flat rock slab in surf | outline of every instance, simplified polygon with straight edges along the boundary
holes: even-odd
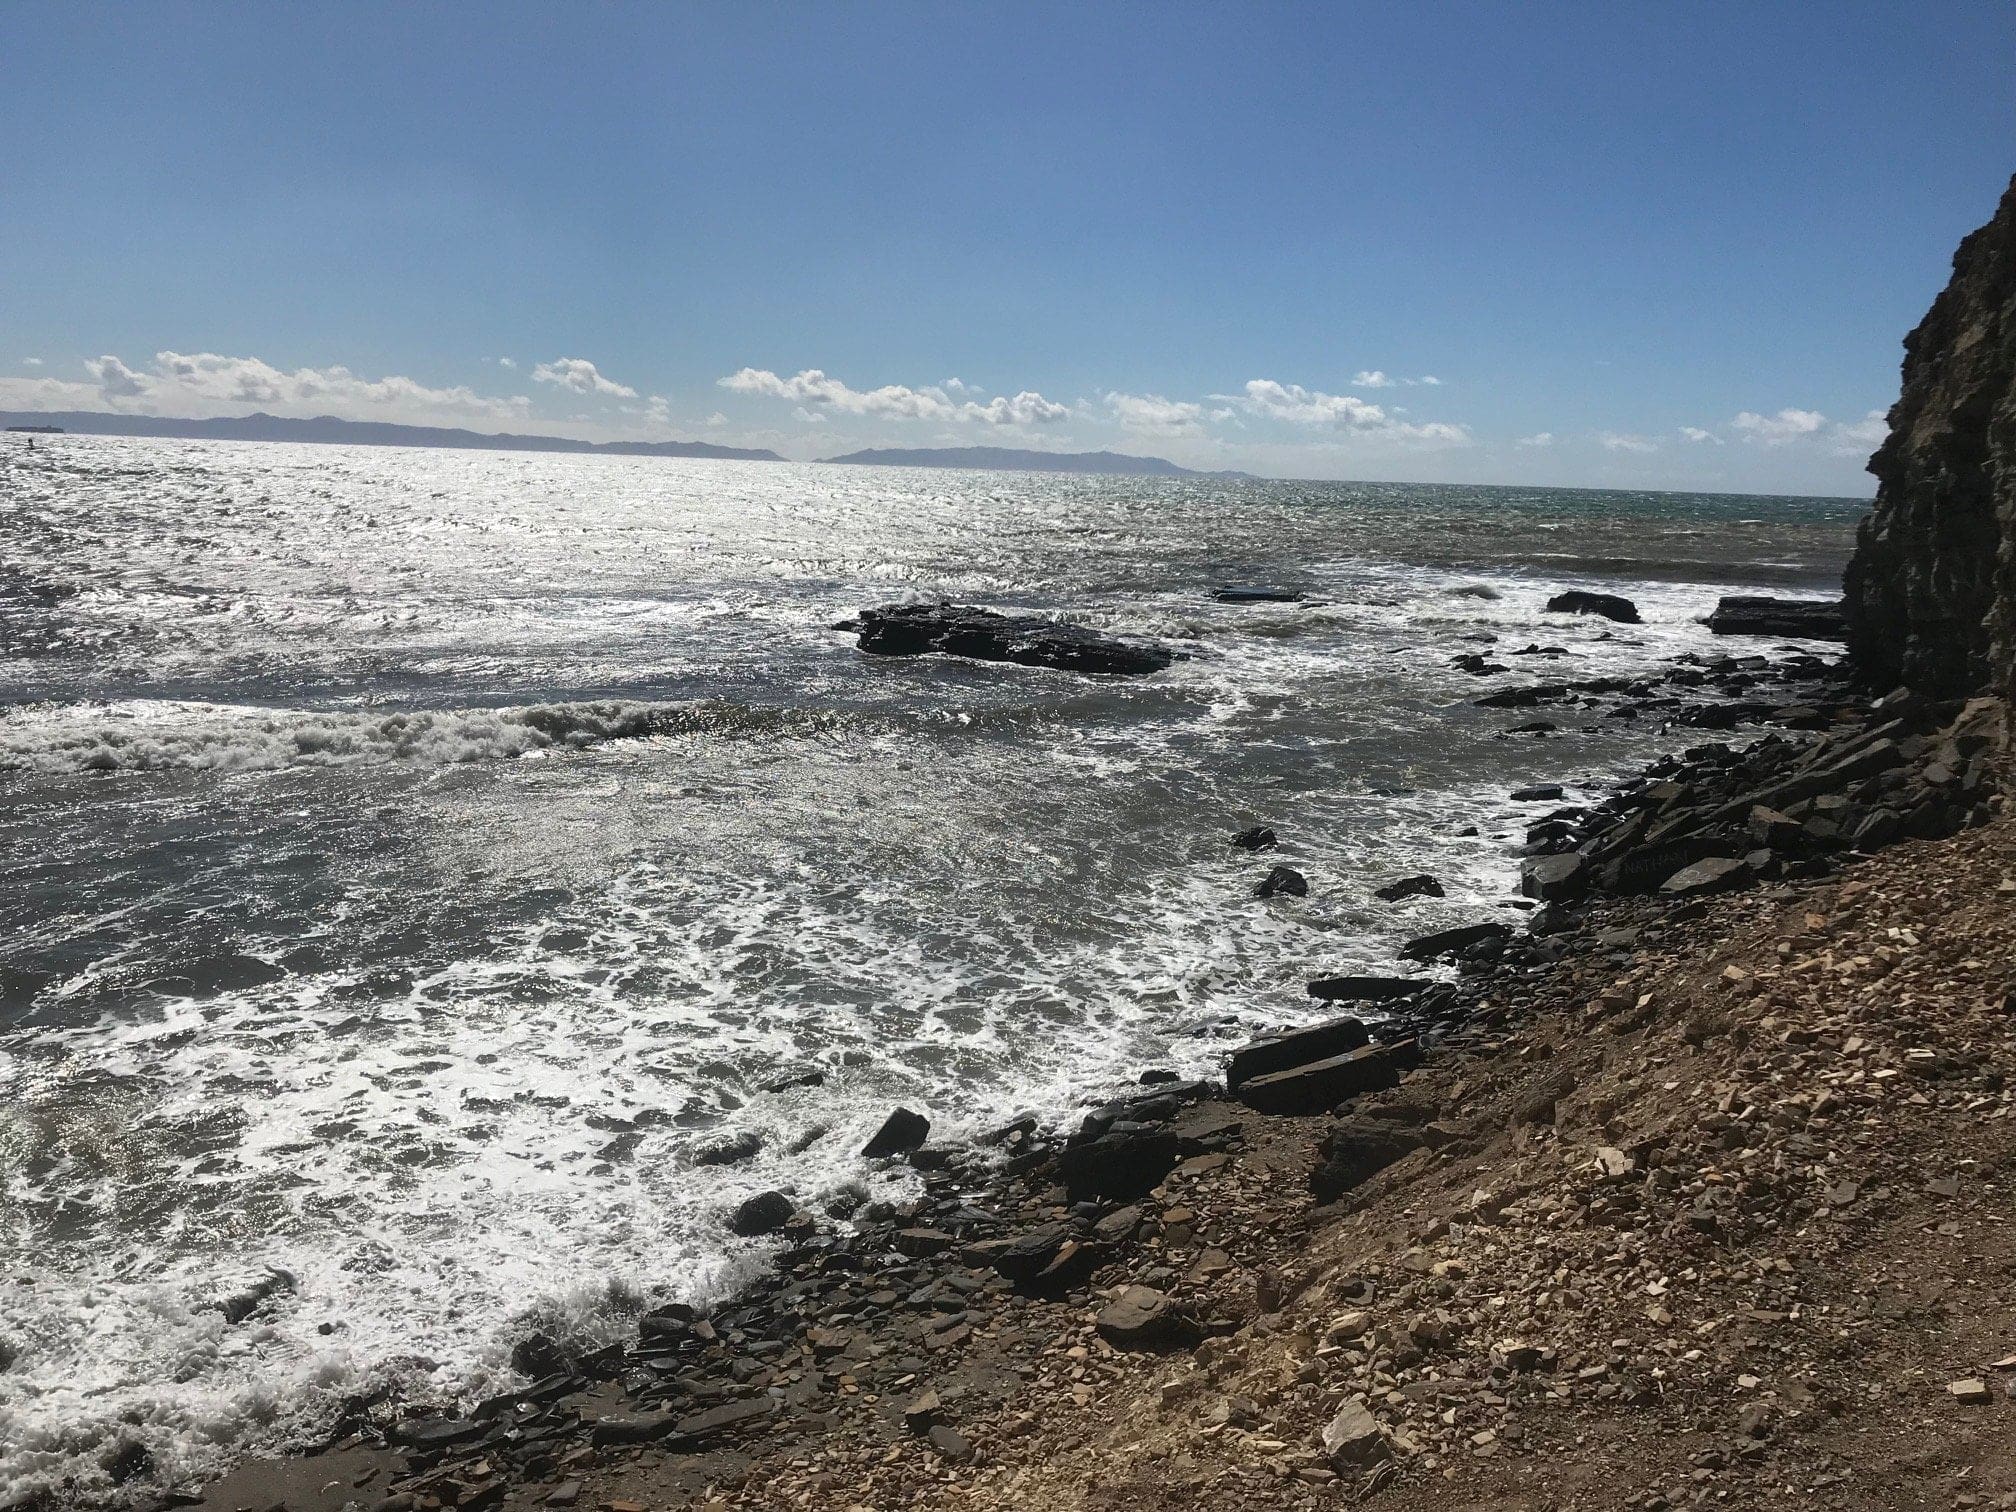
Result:
[[[1704,622],[1712,633],[1723,635],[1766,635],[1842,641],[1847,637],[1844,607],[1841,600],[1798,600],[1759,596],[1724,596]]]
[[[858,649],[873,655],[910,656],[937,653],[1075,672],[1138,675],[1163,670],[1175,660],[1175,653],[1159,645],[1123,640],[1082,627],[1034,616],[1012,616],[966,605],[885,605],[863,611],[857,618],[834,627],[859,634]]]

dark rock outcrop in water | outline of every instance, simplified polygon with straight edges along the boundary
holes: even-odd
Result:
[[[2012,181],[1993,219],[1960,243],[1951,281],[1905,344],[1901,396],[1889,414],[1890,434],[1869,463],[1880,483],[1873,511],[1863,524],[1845,582],[1849,646],[1859,677],[1877,688],[1903,683],[1923,693],[1962,696],[1996,682],[2006,694],[2016,683],[2016,417],[2016,179]]]
[[[1620,623],[1641,623],[1640,613],[1633,602],[1621,596],[1578,590],[1569,590],[1551,598],[1546,606],[1547,612],[1595,615]]]
[[[1162,646],[1122,640],[1085,628],[1035,616],[1011,616],[967,605],[888,605],[865,611],[856,619],[834,627],[858,633],[860,650],[874,655],[905,656],[938,653],[1076,672],[1139,675],[1165,669],[1175,656]]]
[[[1848,634],[1841,600],[1800,600],[1758,596],[1724,596],[1703,623],[1713,633],[1723,635],[1756,635],[1831,640],[1844,640]]]

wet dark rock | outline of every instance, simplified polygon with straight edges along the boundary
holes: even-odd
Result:
[[[1285,866],[1274,866],[1256,888],[1256,895],[1263,899],[1278,895],[1305,896],[1309,893],[1309,885],[1305,876],[1295,869]]]
[[[768,1093],[779,1093],[800,1088],[823,1086],[826,1078],[824,1070],[817,1067],[806,1067],[786,1074],[765,1084],[763,1090]]]
[[[1213,589],[1211,597],[1220,602],[1238,604],[1263,603],[1292,603],[1304,601],[1304,594],[1298,590],[1258,586],[1223,585]]]
[[[863,1157],[876,1158],[907,1153],[923,1145],[929,1134],[930,1122],[924,1115],[899,1107],[891,1112],[879,1130],[863,1148]]]
[[[1503,664],[1492,661],[1483,653],[1465,653],[1452,659],[1451,664],[1461,670],[1478,676],[1493,675],[1507,672],[1511,669]]]
[[[208,1310],[220,1312],[228,1323],[236,1324],[245,1320],[272,1298],[293,1294],[298,1288],[298,1281],[291,1273],[281,1269],[274,1268],[236,1290],[208,1304]]]
[[[729,1222],[730,1231],[740,1237],[756,1237],[773,1233],[784,1227],[795,1211],[795,1204],[784,1193],[774,1190],[758,1194],[747,1199],[737,1207]]]
[[[1513,790],[1510,795],[1512,800],[1521,802],[1558,801],[1564,796],[1563,786],[1556,784],[1535,784]]]
[[[1585,857],[1569,852],[1530,859],[1522,864],[1521,890],[1526,896],[1546,901],[1571,899],[1586,891],[1589,885],[1588,864]]]
[[[1447,956],[1465,954],[1482,946],[1503,942],[1513,934],[1509,925],[1493,921],[1439,931],[1410,940],[1398,952],[1406,959],[1428,961]]]
[[[1368,975],[1346,975],[1312,979],[1306,984],[1309,996],[1331,1001],[1385,1002],[1410,996],[1431,985],[1430,979]]]
[[[1473,700],[1473,706],[1487,708],[1526,708],[1568,697],[1570,690],[1564,686],[1543,684],[1501,690]]]
[[[675,1428],[678,1419],[672,1414],[638,1415],[620,1414],[601,1417],[589,1425],[590,1443],[597,1447],[640,1444],[655,1441],[664,1437]]]
[[[1164,1128],[1110,1132],[1086,1143],[1066,1148],[1057,1157],[1057,1171],[1073,1201],[1094,1198],[1125,1202],[1142,1196],[1157,1186],[1182,1157],[1178,1137]]]
[[[1445,889],[1438,879],[1429,874],[1419,874],[1399,879],[1376,890],[1374,896],[1382,901],[1397,902],[1416,897],[1445,897]]]
[[[1842,600],[1799,600],[1760,596],[1724,596],[1704,622],[1714,634],[1789,637],[1840,641],[1848,638]]]
[[[762,1137],[753,1131],[744,1131],[697,1147],[693,1156],[693,1164],[700,1166],[721,1166],[739,1163],[752,1158],[760,1152],[763,1146]]]
[[[1275,1037],[1255,1041],[1235,1052],[1227,1063],[1227,1090],[1236,1091],[1244,1082],[1292,1067],[1327,1059],[1367,1045],[1371,1037],[1365,1024],[1356,1018],[1341,1018]]]
[[[537,1379],[561,1374],[571,1369],[571,1364],[565,1352],[555,1340],[543,1333],[536,1333],[514,1344],[511,1354],[511,1365],[522,1375]]]
[[[1255,826],[1232,836],[1230,843],[1233,847],[1249,851],[1257,851],[1275,848],[1277,841],[1277,836],[1271,828],[1264,826]]]
[[[408,1419],[394,1424],[387,1432],[387,1441],[395,1447],[423,1450],[433,1450],[473,1441],[482,1437],[488,1431],[482,1423],[464,1419],[430,1417]]]
[[[1163,670],[1174,660],[1174,654],[1162,646],[1126,641],[1083,627],[1030,615],[1006,615],[981,608],[941,604],[891,605],[870,609],[834,628],[857,632],[860,650],[874,655],[903,656],[937,653],[1075,672],[1138,675]]]
[[[1323,1112],[1365,1092],[1396,1086],[1401,1072],[1419,1058],[1418,1046],[1410,1040],[1388,1045],[1371,1045],[1333,1057],[1259,1076],[1242,1083],[1233,1093],[1240,1101],[1260,1112],[1303,1115]]]
[[[1546,604],[1546,612],[1594,615],[1620,623],[1641,623],[1640,613],[1633,602],[1621,596],[1572,589],[1555,596]]]

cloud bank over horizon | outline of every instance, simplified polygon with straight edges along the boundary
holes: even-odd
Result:
[[[521,364],[511,357],[486,358],[472,382],[430,382],[399,374],[368,377],[343,364],[285,367],[254,356],[163,350],[135,363],[111,353],[64,362],[22,357],[20,375],[0,375],[0,408],[21,411],[89,410],[206,419],[249,412],[495,430],[537,429],[583,439],[661,440],[696,435],[807,458],[860,447],[1007,444],[1052,451],[1157,449],[1188,465],[1288,476],[1515,482],[1559,473],[1568,457],[1625,487],[1713,487],[1737,454],[1782,472],[1804,459],[1835,465],[1864,458],[1886,434],[1885,411],[1872,408],[1849,420],[1797,405],[1736,409],[1729,416],[1629,428],[1559,424],[1496,436],[1460,416],[1464,386],[1435,376],[1401,377],[1367,366],[1333,388],[1261,377],[1193,397],[1109,388],[1067,403],[1030,386],[999,394],[960,378],[858,387],[821,367],[803,367],[787,376],[771,369],[743,366],[686,401],[648,391],[578,354]],[[1392,396],[1410,390],[1438,413],[1426,414]],[[726,395],[737,414],[714,407]]]

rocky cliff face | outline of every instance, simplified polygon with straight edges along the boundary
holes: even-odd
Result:
[[[1889,415],[1890,435],[1869,463],[1880,483],[1873,511],[1863,525],[1845,583],[1850,648],[1861,676],[1881,687],[1905,683],[1922,692],[1951,696],[1987,690],[2016,691],[2016,178],[1992,220],[1960,243],[1952,280],[1905,343],[1901,396]]]

